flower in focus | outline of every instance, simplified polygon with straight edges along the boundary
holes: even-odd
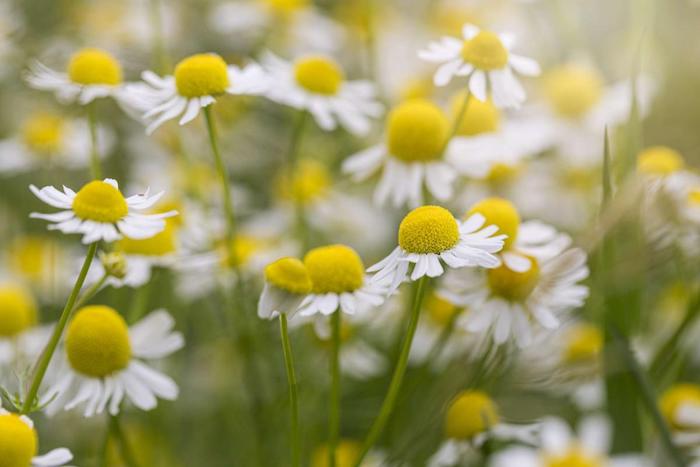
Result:
[[[129,328],[117,311],[105,305],[91,305],[78,310],[67,327],[64,344],[65,358],[56,364],[54,380],[43,397],[43,404],[47,404],[47,412],[52,414],[62,409],[69,410],[83,405],[86,418],[101,413],[106,409],[113,415],[119,413],[121,402],[126,399],[142,410],[150,410],[156,407],[158,398],[174,401],[178,395],[178,387],[172,379],[147,365],[143,360],[157,360],[168,356],[184,346],[184,339],[180,332],[173,332],[174,320],[165,310],[154,311]]]
[[[71,452],[65,448],[55,449],[44,455],[38,456],[38,435],[31,420],[26,416],[17,415],[0,408],[0,465],[10,467],[55,467],[64,466],[74,458]]]
[[[312,289],[311,279],[303,262],[295,258],[285,257],[270,264],[264,269],[265,284],[258,303],[258,317],[265,319],[272,319],[282,313],[293,314]]]
[[[372,280],[390,285],[393,290],[409,277],[409,268],[412,263],[414,268],[410,273],[410,280],[414,281],[424,276],[437,277],[444,273],[443,263],[452,268],[475,267],[493,268],[498,266],[499,260],[494,254],[503,248],[506,235],[494,235],[499,227],[492,225],[487,225],[485,217],[480,214],[471,215],[465,222],[460,222],[447,210],[438,206],[422,206],[411,211],[401,222],[398,233],[398,245],[390,255],[367,270],[375,274]]]
[[[60,101],[69,103],[76,101],[81,105],[88,104],[97,98],[112,96],[119,97],[123,88],[123,79],[121,65],[112,55],[103,50],[95,48],[84,48],[73,54],[69,61],[66,72],[57,72],[39,62],[33,64],[25,77],[30,86],[35,88],[54,92]]]
[[[490,97],[498,108],[519,107],[526,98],[525,91],[513,72],[528,76],[537,76],[540,72],[540,67],[533,59],[511,53],[515,38],[505,34],[497,34],[467,23],[462,30],[463,39],[444,37],[439,41],[431,42],[428,48],[419,52],[419,57],[424,60],[441,64],[434,76],[434,81],[437,86],[444,86],[450,82],[454,76],[466,76],[469,92],[484,103]]]
[[[53,224],[49,225],[49,230],[58,230],[67,234],[78,233],[83,235],[82,243],[87,244],[102,240],[110,243],[126,236],[135,239],[145,239],[153,236],[165,228],[165,218],[174,216],[178,213],[173,211],[157,214],[144,214],[136,212],[150,208],[160,199],[163,192],[149,197],[149,191],[126,198],[120,192],[116,181],[111,178],[103,181],[95,180],[84,185],[77,193],[64,186],[62,192],[51,186],[40,188],[30,185],[30,189],[39,199],[52,206],[65,210],[51,214],[32,213],[29,217],[47,220]]]

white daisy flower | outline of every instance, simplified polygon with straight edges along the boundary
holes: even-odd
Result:
[[[236,95],[258,95],[264,93],[269,85],[269,79],[261,67],[253,62],[242,68],[234,65],[228,65],[219,55],[211,53],[191,55],[177,63],[173,76],[160,77],[151,71],[142,72],[143,83],[127,84],[122,101],[129,107],[139,112],[143,112],[143,118],[147,123],[146,132],[150,134],[167,121],[180,117],[179,124],[183,125],[195,119],[202,109],[216,102],[216,97],[226,93]]]
[[[129,328],[118,312],[107,306],[96,305],[83,308],[76,313],[67,327],[64,344],[65,358],[57,363],[54,379],[42,399],[48,413],[53,414],[62,409],[69,410],[84,405],[84,416],[90,417],[107,410],[112,416],[119,413],[121,403],[126,399],[142,410],[151,410],[157,406],[157,399],[174,400],[178,397],[178,387],[172,379],[147,365],[143,360],[158,360],[170,355],[184,346],[183,336],[178,332],[173,332],[174,320],[165,310],[154,311]]]
[[[652,195],[660,190],[664,189],[667,194],[673,194],[681,191],[691,182],[697,181],[697,175],[692,174],[687,170],[684,158],[678,151],[666,146],[653,146],[644,149],[637,156],[637,171],[644,182],[648,192]]]
[[[292,317],[312,289],[312,282],[304,263],[294,257],[284,257],[266,266],[264,271],[265,281],[264,287],[258,302],[258,317],[265,319],[273,319],[281,313],[286,313]]]
[[[659,406],[662,413],[673,433],[674,440],[679,446],[688,447],[700,447],[700,385],[689,383],[677,383],[665,391],[661,396],[659,400]]]
[[[423,206],[415,209],[405,216],[399,227],[398,238],[398,245],[391,254],[378,263],[370,267],[367,271],[375,273],[373,280],[383,284],[389,284],[393,290],[410,277],[410,281],[415,281],[424,276],[437,277],[445,272],[442,262],[451,268],[476,267],[493,268],[499,266],[499,259],[493,255],[503,248],[506,235],[494,235],[499,228],[493,225],[486,226],[484,215],[476,214],[461,223],[447,210],[438,206]],[[409,276],[409,268],[411,264],[415,265]]]
[[[311,293],[306,297],[300,306],[299,312],[300,316],[309,316],[319,313],[328,316],[339,310],[350,315],[355,314],[362,306],[375,307],[381,305],[384,301],[387,294],[386,288],[372,281],[364,272],[364,265],[358,254],[350,247],[338,244],[314,248],[305,255],[304,262],[312,283]]]
[[[76,101],[81,105],[86,105],[98,98],[111,96],[117,98],[121,94],[123,79],[121,65],[112,55],[103,50],[95,48],[84,48],[75,53],[69,60],[66,72],[58,72],[37,61],[30,68],[24,77],[31,87],[42,90],[52,91],[61,102],[70,103]]]
[[[44,455],[38,456],[38,435],[30,418],[12,413],[0,408],[0,451],[3,455],[3,464],[10,466],[46,467],[55,467],[64,466],[73,459],[72,453],[66,448],[55,449]]]
[[[625,455],[609,457],[608,453],[611,437],[611,429],[609,421],[601,416],[592,416],[582,420],[578,430],[578,437],[574,436],[568,424],[563,420],[554,418],[548,419],[542,423],[541,434],[541,440],[539,448],[527,447],[510,447],[495,455],[489,466],[494,467],[553,467],[575,465],[580,466],[603,467],[651,467],[651,462],[640,455]]]
[[[144,214],[136,212],[150,208],[160,199],[163,192],[149,197],[149,189],[144,193],[125,198],[119,190],[115,179],[106,179],[102,181],[95,180],[84,185],[77,193],[64,186],[62,192],[51,186],[40,188],[30,185],[30,189],[39,199],[52,206],[65,210],[51,214],[31,213],[29,217],[47,220],[52,223],[48,228],[52,230],[58,230],[67,234],[78,233],[83,235],[82,242],[87,244],[102,240],[110,243],[126,236],[135,239],[150,238],[165,228],[165,218],[174,216],[178,213],[174,211],[157,214]]]
[[[467,77],[468,89],[479,101],[485,101],[490,97],[498,108],[519,107],[526,98],[525,91],[513,72],[528,76],[538,76],[541,69],[535,60],[511,53],[515,40],[512,35],[498,34],[467,24],[462,29],[463,39],[444,37],[439,41],[430,43],[428,48],[419,52],[419,57],[424,60],[441,64],[434,76],[434,83],[438,86],[446,86],[455,75]]]
[[[263,65],[270,74],[272,84],[265,94],[268,98],[281,104],[309,112],[320,127],[327,131],[333,130],[339,125],[355,135],[366,135],[371,127],[371,119],[380,117],[383,112],[383,106],[377,99],[374,84],[367,80],[346,81],[342,68],[332,58],[322,55],[308,55],[300,57],[293,62],[288,62],[268,52],[263,59]]]
[[[427,189],[433,197],[440,201],[447,201],[453,196],[453,184],[457,177],[457,172],[444,158],[445,146],[449,137],[449,122],[443,111],[438,107],[425,99],[411,99],[395,107],[387,116],[385,142],[362,151],[344,161],[342,169],[356,181],[364,180],[382,167],[382,175],[374,194],[374,202],[381,205],[390,199],[396,208],[406,204],[415,208],[423,203],[423,186]]]

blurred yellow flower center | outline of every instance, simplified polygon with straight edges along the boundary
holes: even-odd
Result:
[[[311,279],[304,263],[296,258],[286,257],[278,260],[266,266],[264,273],[266,281],[276,287],[287,291],[294,294],[306,294],[311,292],[312,288],[312,284]]]
[[[684,160],[680,153],[670,148],[663,146],[655,146],[643,150],[638,156],[637,163],[637,167],[640,172],[647,175],[660,176],[666,176],[674,173],[684,168]]]
[[[434,323],[440,326],[447,326],[461,310],[461,309],[456,306],[439,295],[433,292],[427,299],[425,304],[425,308],[429,316]]]
[[[405,216],[399,227],[398,240],[400,247],[407,252],[423,254],[432,253],[440,253],[454,247],[459,242],[459,229],[457,221],[449,211],[439,206],[423,206],[415,209]]]
[[[414,78],[406,81],[402,86],[399,94],[400,96],[400,100],[421,99],[427,99],[432,94],[433,88],[432,80],[421,78]]]
[[[300,86],[311,92],[326,95],[333,95],[337,93],[344,79],[344,73],[340,66],[333,60],[325,56],[315,55],[298,59],[294,65],[294,75],[297,82]]]
[[[85,375],[98,378],[104,377],[127,367],[131,358],[131,346],[126,322],[115,310],[107,306],[99,305],[85,307],[78,311],[70,323],[66,332],[65,346],[68,359],[74,370]]]
[[[607,462],[599,456],[590,454],[585,452],[578,446],[574,446],[564,453],[555,455],[544,454],[544,467],[603,467],[607,465]]]
[[[212,53],[206,53],[193,55],[180,61],[175,68],[174,74],[176,86],[179,94],[184,97],[191,98],[223,94],[229,86],[229,80],[227,64],[220,56]]]
[[[32,465],[32,458],[37,455],[38,447],[38,439],[36,431],[26,423],[16,414],[5,414],[0,416],[0,467],[30,467]]]
[[[27,236],[16,239],[9,250],[11,268],[18,273],[32,280],[37,281],[42,279],[47,271],[51,260],[52,249],[57,248],[52,241],[46,238],[35,236]]]
[[[111,184],[101,181],[92,181],[82,187],[75,197],[72,204],[72,209],[77,217],[86,220],[109,223],[114,223],[128,214],[128,206],[126,201],[120,191]]]
[[[446,437],[456,439],[470,439],[479,434],[487,431],[499,423],[498,409],[494,401],[485,393],[481,391],[464,391],[458,395],[456,399],[452,402],[447,411],[444,423],[444,432]]]
[[[694,188],[689,191],[688,196],[688,202],[692,205],[696,206],[700,206],[700,188]]]
[[[529,270],[521,273],[513,271],[504,264],[496,268],[487,270],[488,284],[492,293],[507,300],[517,302],[523,302],[528,298],[538,283],[540,275],[540,270],[537,260],[530,256],[531,266]]]
[[[495,163],[491,168],[486,180],[491,183],[496,185],[512,181],[521,172],[521,166],[517,165],[511,165],[504,163]]]
[[[289,14],[306,7],[309,5],[309,0],[262,0],[263,4],[269,7],[273,12],[284,15]]]
[[[350,440],[341,440],[336,447],[335,458],[335,463],[336,467],[353,467],[361,452],[361,446],[358,442]],[[328,447],[324,445],[314,450],[312,458],[311,467],[329,467],[328,459],[329,457],[328,451]]]
[[[282,176],[279,180],[279,191],[282,198],[290,199],[302,204],[307,204],[320,198],[323,198],[328,191],[331,185],[331,175],[325,166],[318,162],[308,159],[303,159],[294,170],[290,180],[289,175]]]
[[[508,52],[498,35],[492,32],[483,30],[471,39],[465,40],[462,47],[461,54],[463,59],[478,69],[486,71],[501,69],[507,65],[508,61]]]
[[[27,290],[20,286],[10,284],[0,285],[0,338],[7,338],[15,336],[35,324],[37,319],[37,307],[32,297]]]
[[[592,69],[576,65],[564,65],[549,72],[544,80],[544,88],[545,94],[555,111],[562,116],[568,118],[579,118],[588,113],[594,105],[598,104],[603,92],[603,82],[600,76]]]
[[[121,67],[117,60],[110,54],[102,50],[94,48],[86,48],[79,51],[72,56],[68,65],[68,74],[71,81],[83,85],[119,85],[122,81],[122,72]]]
[[[223,261],[222,260],[223,265],[231,267],[236,266],[243,266],[247,264],[251,257],[265,247],[265,243],[263,240],[247,235],[239,235],[232,241],[235,258],[230,258],[228,249],[224,252]]]
[[[116,249],[126,254],[148,256],[164,256],[173,253],[177,250],[176,233],[176,229],[174,224],[166,220],[165,227],[161,232],[147,239],[134,239],[125,237],[117,242]]]
[[[603,345],[603,336],[601,330],[596,326],[586,323],[581,323],[570,328],[567,333],[565,341],[566,345],[564,355],[565,362],[570,363],[576,363],[596,361],[600,355]]]
[[[684,406],[692,406],[700,409],[700,386],[694,384],[682,383],[673,386],[662,394],[659,405],[662,413],[669,424],[675,429],[683,430],[688,428],[678,417],[680,408]]]
[[[313,285],[313,292],[319,294],[352,292],[360,288],[364,281],[364,266],[360,257],[353,249],[344,245],[331,245],[312,249],[305,255],[304,262]]]
[[[428,162],[442,158],[442,150],[449,132],[449,123],[447,118],[440,108],[425,99],[413,99],[400,104],[391,111],[388,117],[386,132],[388,150],[391,155],[405,162]]]
[[[500,113],[490,100],[483,102],[475,98],[471,98],[468,103],[461,121],[457,129],[457,135],[464,136],[473,136],[498,130],[500,122]],[[451,108],[453,119],[457,118],[462,107],[466,96],[466,91],[462,91],[453,97],[451,103]]]
[[[513,245],[516,240],[520,223],[520,217],[514,205],[509,201],[505,199],[496,197],[491,197],[481,200],[472,206],[465,216],[465,220],[474,214],[479,213],[485,217],[485,226],[490,225],[495,225],[499,228],[498,233],[508,235],[504,242],[504,250],[508,249]]]
[[[64,122],[60,117],[45,113],[39,113],[32,116],[24,122],[22,130],[22,138],[25,145],[35,152],[42,154],[53,154],[59,151],[62,147],[62,142]]]

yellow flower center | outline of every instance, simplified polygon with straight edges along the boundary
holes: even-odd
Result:
[[[461,36],[462,29],[465,24],[473,24],[477,25],[483,22],[482,14],[473,6],[467,6],[451,2],[444,2],[435,4],[435,8],[432,9],[431,26],[441,34],[453,36]]]
[[[520,222],[520,217],[514,205],[509,201],[505,199],[496,197],[490,197],[482,200],[473,205],[466,215],[465,219],[477,213],[482,214],[485,218],[485,225],[496,225],[499,229],[498,233],[508,235],[504,242],[504,250],[508,249],[513,245],[516,240]]]
[[[45,113],[39,113],[32,116],[24,122],[22,130],[22,138],[26,146],[30,148],[31,150],[40,154],[56,154],[62,147],[62,142],[64,122],[60,117]]]
[[[131,346],[126,322],[114,309],[103,305],[85,306],[78,311],[69,325],[66,333],[65,346],[68,359],[73,369],[78,372],[85,375],[98,378],[107,376],[128,366],[131,358]]]
[[[434,323],[442,327],[447,326],[461,310],[453,304],[434,292],[426,299],[425,308],[429,316]]]
[[[75,197],[72,204],[72,209],[77,217],[86,220],[109,223],[114,223],[121,219],[128,214],[128,206],[124,197],[118,189],[108,183],[101,181],[92,181],[83,186],[78,192]]]
[[[659,404],[662,413],[669,424],[675,429],[682,430],[687,427],[678,419],[678,412],[680,407],[686,405],[700,407],[700,386],[694,384],[682,383],[673,386],[662,394]]]
[[[487,270],[488,284],[492,293],[507,300],[515,302],[523,302],[528,298],[538,283],[540,275],[539,265],[535,258],[529,257],[531,262],[531,266],[529,270],[522,273],[513,271],[504,264],[496,268]]]
[[[399,226],[398,241],[401,248],[407,252],[423,254],[432,253],[440,253],[454,247],[459,242],[459,229],[457,221],[449,211],[439,206],[422,206],[413,210],[405,216]]]
[[[309,5],[309,0],[261,0],[263,4],[270,8],[274,13],[281,15],[288,15],[306,7]]]
[[[399,93],[400,99],[404,101],[414,99],[427,99],[433,93],[433,84],[432,80],[425,78],[414,78],[408,80],[402,85]]]
[[[335,458],[335,465],[338,467],[353,467],[361,452],[361,444],[355,441],[349,440],[342,440],[336,445]],[[311,467],[329,467],[328,459],[329,455],[327,446],[323,445],[315,449],[312,458]]]
[[[0,285],[0,338],[7,338],[15,336],[35,324],[37,319],[37,308],[34,300],[27,290],[19,286],[10,284]]]
[[[484,392],[475,390],[461,392],[448,408],[444,424],[444,433],[447,438],[462,439],[470,439],[479,434],[487,431],[499,423],[498,409],[494,401]]]
[[[604,467],[607,463],[601,457],[584,452],[579,446],[571,447],[566,453],[555,455],[544,454],[544,467]]]
[[[193,55],[182,60],[176,65],[174,73],[176,86],[179,94],[184,97],[189,98],[208,96],[213,96],[223,94],[229,86],[229,80],[227,64],[219,55],[211,53]]]
[[[37,236],[25,236],[14,241],[9,251],[11,268],[16,272],[34,281],[38,281],[43,278],[51,259],[52,252],[57,247],[51,240]]]
[[[85,48],[75,53],[71,58],[68,65],[68,74],[71,81],[78,84],[85,85],[109,85],[114,86],[122,83],[122,71],[119,62],[109,53],[100,49],[94,48]]]
[[[504,163],[494,163],[492,166],[486,179],[490,183],[496,185],[507,183],[511,181],[517,177],[522,168],[520,165],[511,165]]]
[[[603,345],[603,336],[601,330],[597,327],[591,324],[585,323],[581,323],[569,329],[565,340],[566,344],[564,355],[564,361],[568,363],[595,362],[600,355]]]
[[[338,91],[344,79],[344,73],[340,66],[333,60],[327,57],[318,55],[314,55],[301,58],[296,61],[294,65],[294,75],[297,82],[300,86],[311,92],[326,95],[335,95]]]
[[[567,118],[579,118],[587,114],[590,109],[599,102],[603,92],[603,81],[597,72],[589,68],[576,65],[564,65],[549,72],[544,80],[544,90],[547,98],[556,112],[560,115]]]
[[[319,294],[352,292],[360,288],[364,282],[364,266],[360,256],[351,248],[340,244],[321,247],[310,250],[303,259],[313,286],[313,292]]]
[[[466,136],[472,136],[485,133],[493,132],[499,129],[500,121],[500,113],[490,100],[483,102],[477,99],[471,98],[468,103],[461,121],[457,129],[457,135]],[[466,91],[462,91],[453,97],[451,103],[451,108],[453,119],[457,118],[462,107],[466,96]]]
[[[286,257],[278,260],[266,266],[264,273],[266,281],[276,287],[287,291],[294,294],[306,294],[311,292],[312,288],[312,284],[311,279],[304,263],[296,258]]]
[[[442,110],[432,103],[423,99],[412,99],[396,106],[390,113],[387,122],[387,145],[390,154],[405,162],[427,162],[442,158],[442,150],[449,133],[449,122]]]
[[[145,239],[134,239],[125,237],[117,242],[116,249],[126,254],[149,256],[162,256],[174,253],[177,249],[177,241],[176,228],[173,222],[166,221],[164,230],[160,232],[152,237]]]
[[[38,437],[36,431],[26,423],[16,414],[5,414],[0,416],[0,467],[29,467],[32,463],[32,458],[36,456],[38,451]]]
[[[638,155],[637,162],[638,171],[644,174],[663,177],[679,171],[684,168],[684,160],[680,153],[670,148],[663,146],[656,146],[645,149]]]
[[[687,199],[690,204],[694,206],[700,206],[700,188],[694,188],[690,190],[688,194]]]
[[[325,166],[318,162],[308,159],[303,159],[295,168],[291,176],[285,175],[280,178],[278,182],[278,189],[280,196],[284,199],[289,199],[305,205],[325,196],[331,185],[331,175]]]
[[[461,52],[462,58],[476,68],[485,71],[495,70],[504,68],[508,62],[508,52],[498,35],[492,32],[482,30],[476,36],[471,39],[464,41]]]
[[[224,255],[222,261],[222,265],[230,267],[246,265],[252,257],[266,246],[266,242],[260,239],[247,235],[239,235],[232,241],[233,245],[233,250],[235,254],[235,258],[230,258],[228,249],[224,250]]]

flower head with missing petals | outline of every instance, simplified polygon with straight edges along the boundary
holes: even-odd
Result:
[[[306,266],[303,262],[296,258],[285,257],[268,264],[264,271],[265,285],[258,303],[258,317],[270,319],[275,317],[282,313],[294,314],[308,293],[312,292],[312,281]]]

